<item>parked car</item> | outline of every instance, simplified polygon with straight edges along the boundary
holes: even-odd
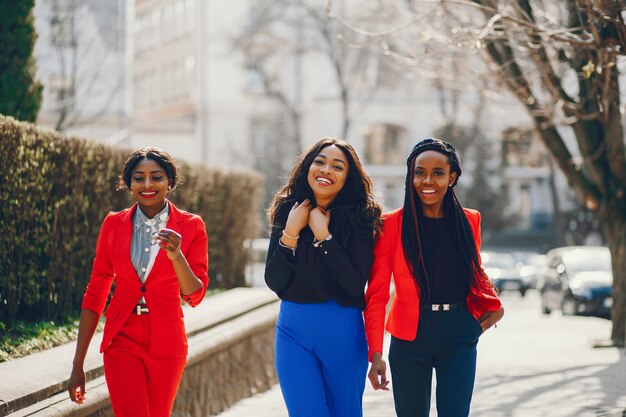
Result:
[[[528,288],[537,288],[537,284],[539,277],[545,273],[547,257],[546,255],[532,252],[516,252],[512,254],[518,261],[517,266],[521,276]]]
[[[525,296],[528,286],[523,280],[517,267],[517,262],[511,254],[500,252],[486,251],[481,253],[483,267],[486,273],[498,291],[516,291],[520,293],[522,297]]]
[[[608,248],[600,246],[572,246],[556,248],[547,253],[547,268],[541,280],[540,292],[541,296],[541,307],[544,314],[549,314],[554,310],[561,310],[564,315],[593,315],[605,317],[609,317],[612,304],[612,276],[611,255]]]

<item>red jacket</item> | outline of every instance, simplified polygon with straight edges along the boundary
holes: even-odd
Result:
[[[382,353],[384,328],[394,336],[403,340],[414,340],[417,334],[420,306],[418,290],[404,254],[401,235],[402,227],[402,208],[383,215],[384,227],[375,245],[374,260],[366,293],[366,307],[364,314],[370,361],[373,353],[378,352]],[[487,311],[496,311],[501,308],[501,304],[494,291],[487,294],[482,292],[471,286],[470,293],[466,300],[467,306],[472,315],[478,319]],[[478,211],[468,209],[464,209],[470,225],[480,259],[480,215]],[[389,296],[390,282],[392,273],[394,278],[395,292],[385,327],[385,314]]]
[[[181,295],[178,281],[173,267],[164,250],[159,250],[153,266],[145,282],[141,282],[131,262],[130,253],[133,225],[133,215],[138,206],[134,206],[117,213],[110,212],[104,220],[99,234],[91,276],[82,303],[82,307],[101,314],[105,306],[113,282],[115,279],[115,290],[105,314],[106,319],[103,338],[100,349],[101,353],[106,349],[127,320],[139,300],[144,297],[148,306],[151,330],[150,351],[155,356],[166,357],[187,356],[187,342],[180,299]],[[184,296],[185,301],[193,307],[200,303],[205,296],[208,283],[208,241],[204,223],[199,216],[178,209],[169,201],[169,218],[166,227],[176,231],[182,235],[181,250],[195,275],[202,281],[203,287],[192,294]]]

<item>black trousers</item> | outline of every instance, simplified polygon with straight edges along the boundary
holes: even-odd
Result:
[[[476,372],[476,346],[483,329],[463,304],[457,308],[447,311],[421,311],[416,339],[411,342],[392,337],[389,356],[395,407],[397,417],[429,417],[432,386],[432,370],[436,370],[436,397],[438,417],[468,417]]]

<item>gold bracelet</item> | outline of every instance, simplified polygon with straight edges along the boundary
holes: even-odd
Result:
[[[288,238],[296,240],[299,239],[300,236],[299,235],[297,236],[292,236],[286,233],[284,229],[282,232],[282,234]]]

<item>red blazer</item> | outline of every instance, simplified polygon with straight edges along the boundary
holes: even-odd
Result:
[[[414,340],[416,336],[420,309],[420,300],[417,287],[411,274],[404,254],[401,235],[402,227],[402,208],[382,215],[384,222],[384,227],[375,245],[374,260],[366,293],[366,308],[364,312],[365,323],[370,360],[373,353],[378,352],[382,353],[384,328],[394,336],[403,340]],[[489,293],[483,293],[472,286],[470,292],[466,300],[467,306],[472,315],[478,319],[487,311],[496,311],[500,309],[501,303],[493,290]],[[470,225],[480,259],[480,215],[478,211],[468,209],[464,209]],[[384,325],[386,309],[389,298],[390,281],[392,273],[394,278],[395,292],[386,325]]]
[[[110,212],[104,220],[99,234],[91,276],[83,298],[82,307],[101,314],[106,303],[112,283],[115,279],[115,290],[105,314],[106,319],[103,338],[100,351],[104,351],[125,323],[139,300],[144,296],[148,307],[151,331],[150,351],[153,355],[161,357],[178,357],[187,355],[187,342],[180,297],[180,287],[173,267],[164,250],[159,250],[153,266],[145,282],[141,282],[131,262],[130,252],[133,224],[133,215],[138,206],[134,206],[117,213]],[[166,227],[176,231],[182,235],[181,250],[195,275],[202,281],[203,287],[192,294],[184,296],[185,301],[193,307],[200,303],[205,296],[208,283],[208,241],[204,223],[199,216],[178,209],[169,201],[169,218]]]

